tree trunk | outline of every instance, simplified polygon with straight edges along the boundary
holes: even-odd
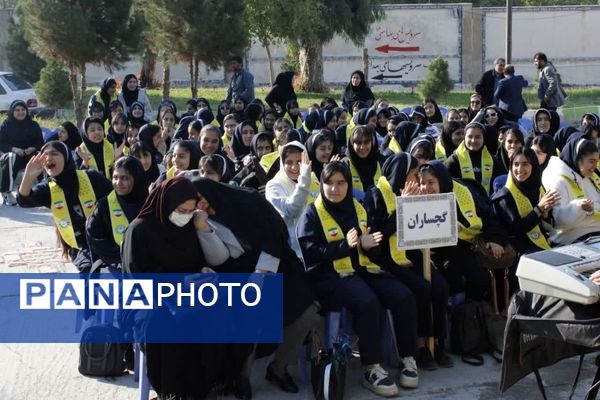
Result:
[[[191,98],[196,98],[197,96],[197,90],[196,85],[194,81],[194,57],[192,56],[189,61],[188,66],[188,70],[190,81]]]
[[[144,51],[142,58],[142,66],[140,74],[140,86],[148,89],[152,89],[156,88],[156,79],[154,74],[156,63],[156,54],[147,47]]]
[[[170,62],[167,53],[163,54],[163,72],[162,95],[162,99],[164,100],[169,98],[170,96]]]
[[[194,75],[193,75],[195,91],[196,92],[193,97],[193,98],[197,98],[198,96],[198,88],[199,68],[199,61],[195,56],[194,59]]]
[[[263,45],[266,51],[269,65],[270,78],[270,82],[272,86],[273,85],[275,80],[275,73],[274,69],[273,60],[269,45],[268,44],[264,45]]]
[[[326,91],[323,74],[322,43],[302,43],[300,46],[299,56],[300,74],[300,86],[301,90],[305,91],[321,93]]]
[[[85,116],[82,97],[81,88],[78,82],[78,77],[81,69],[74,64],[69,64],[69,80],[71,88],[73,95],[73,108],[75,113],[76,123],[77,127],[81,127],[83,123]]]

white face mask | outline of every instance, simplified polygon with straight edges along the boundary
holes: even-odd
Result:
[[[175,225],[179,227],[182,227],[188,224],[189,222],[193,217],[194,213],[182,213],[175,211],[173,211],[169,216],[169,220]]]

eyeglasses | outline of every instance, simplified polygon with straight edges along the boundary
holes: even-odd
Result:
[[[221,106],[220,108],[221,110],[225,110],[229,109],[229,106]]]
[[[484,117],[486,118],[495,117],[499,114],[495,113],[489,113],[491,114],[488,114]]]

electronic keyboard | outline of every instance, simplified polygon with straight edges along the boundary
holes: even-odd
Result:
[[[595,271],[600,270],[600,237],[594,237],[583,242],[542,251],[521,256],[516,272],[521,290],[584,304],[591,304],[600,300],[600,286],[592,282],[589,278]]]

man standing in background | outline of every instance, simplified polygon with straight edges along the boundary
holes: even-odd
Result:
[[[254,77],[250,72],[243,68],[243,63],[242,58],[238,56],[233,56],[230,61],[230,68],[233,73],[229,86],[226,100],[230,103],[237,98],[242,98],[247,106],[254,98]]]
[[[513,64],[507,64],[504,69],[504,78],[499,81],[494,94],[494,100],[495,102],[503,112],[504,119],[515,122],[520,118],[527,109],[522,94],[522,89],[528,85],[528,82],[520,75],[515,75],[515,70]]]
[[[540,72],[539,78],[538,97],[541,101],[540,108],[544,108],[550,110],[555,110],[565,103],[566,94],[563,89],[556,70],[552,64],[548,62],[547,57],[544,53],[539,52],[534,55],[534,64]]]
[[[482,97],[483,107],[494,104],[494,93],[499,81],[504,78],[504,70],[506,63],[505,58],[498,58],[494,60],[494,68],[484,72],[481,78],[475,87],[476,92]]]

